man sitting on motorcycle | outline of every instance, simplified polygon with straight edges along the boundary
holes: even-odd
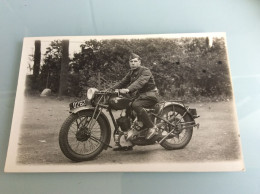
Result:
[[[141,66],[141,58],[137,54],[131,53],[129,59],[130,70],[122,80],[113,87],[113,89],[120,89],[120,93],[126,94],[129,93],[136,93],[135,99],[132,104],[132,108],[137,114],[139,120],[143,122],[143,129],[149,128],[149,130],[146,138],[149,139],[153,137],[156,134],[157,130],[156,126],[155,126],[144,108],[150,108],[158,102],[158,92],[155,83],[154,78],[151,72],[147,67]],[[133,134],[133,131],[129,131],[127,139],[130,139]],[[122,150],[126,150],[124,147]]]

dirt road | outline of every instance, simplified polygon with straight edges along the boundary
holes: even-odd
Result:
[[[143,146],[145,147],[135,146],[134,151],[120,152],[115,152],[110,149],[102,152],[96,159],[86,163],[127,163],[160,162],[183,162],[214,161],[233,160],[238,158],[240,154],[239,149],[238,136],[236,130],[236,125],[232,106],[233,102],[228,102],[198,103],[189,105],[197,108],[198,113],[201,117],[196,121],[200,123],[200,129],[194,129],[193,136],[188,146],[181,150],[168,151],[159,145]],[[70,101],[68,99],[60,101],[54,98],[27,97],[25,100],[25,106],[23,116],[23,122],[21,128],[21,134],[19,142],[18,157],[18,163],[25,164],[68,164],[72,162],[64,156],[60,150],[58,142],[58,136],[60,128],[65,119],[69,116],[69,109],[68,105]],[[110,145],[114,146],[113,141]]]

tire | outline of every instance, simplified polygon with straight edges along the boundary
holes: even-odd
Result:
[[[193,128],[191,125],[191,127],[184,129],[179,133],[176,133],[179,135],[171,135],[167,138],[161,143],[161,146],[168,150],[182,149],[183,148],[189,143],[192,137],[193,132]],[[172,105],[174,106],[169,106],[165,108],[162,112],[160,116],[165,118],[172,123],[185,122],[190,122],[194,121],[192,117],[188,114],[185,114],[186,111],[186,109],[180,106]],[[157,124],[161,122],[165,124],[161,125],[163,129],[161,130],[167,130],[165,131],[169,132],[174,128],[163,121],[161,120],[162,121],[158,120]],[[184,114],[186,115],[183,117],[180,115],[184,115]],[[172,116],[175,115],[175,117]]]
[[[106,145],[100,142],[105,142],[109,135],[108,130],[109,130],[104,119],[100,116],[96,121],[91,132],[85,127],[83,122],[85,117],[89,121],[93,114],[93,110],[85,110],[75,114],[71,114],[64,122],[61,128],[59,135],[59,142],[60,148],[64,155],[71,160],[77,162],[85,161],[90,160],[94,158],[101,153]],[[81,138],[80,140],[75,136],[77,135]],[[88,152],[88,146],[91,149]],[[86,130],[88,133],[88,135],[85,134]]]

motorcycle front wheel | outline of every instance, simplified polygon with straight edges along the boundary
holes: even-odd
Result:
[[[185,147],[190,141],[192,137],[193,132],[193,128],[192,126],[183,128],[183,130],[181,127],[185,126],[188,122],[189,123],[193,121],[193,119],[190,115],[186,113],[186,109],[180,106],[168,106],[170,107],[166,107],[162,112],[160,116],[167,120],[171,123],[174,124],[180,128],[175,127],[175,129],[173,133],[169,135],[169,137],[164,140],[161,144],[161,146],[168,150],[181,149]],[[161,130],[163,131],[170,132],[174,127],[166,123],[162,120],[158,120],[156,124],[161,123]]]
[[[102,117],[98,117],[98,119],[91,119],[94,111],[82,111],[75,114],[71,114],[65,121],[62,126],[59,135],[59,143],[61,150],[66,157],[73,161],[77,162],[90,160],[94,158],[101,153],[105,146],[103,142],[107,139],[108,133],[108,128],[106,125],[106,123]]]

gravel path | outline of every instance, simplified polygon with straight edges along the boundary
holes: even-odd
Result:
[[[83,163],[95,164],[132,163],[167,162],[189,162],[234,160],[240,157],[239,144],[239,139],[236,130],[236,123],[234,118],[234,114],[232,106],[234,102],[231,101],[227,102],[197,103],[189,106],[197,108],[198,113],[201,117],[196,121],[200,123],[200,129],[194,129],[193,136],[189,144],[184,149],[171,151],[166,150],[158,144],[147,146],[135,146],[133,151],[121,152],[115,152],[110,149],[104,151],[92,161],[84,162]],[[18,157],[18,163],[25,164],[69,164],[72,162],[64,156],[60,150],[58,143],[58,134],[61,126],[65,119],[69,116],[68,99],[60,101],[54,98],[27,97],[25,100],[25,105],[23,117],[23,123],[21,127],[21,134],[19,142]],[[111,145],[114,146],[114,144],[111,140]]]

